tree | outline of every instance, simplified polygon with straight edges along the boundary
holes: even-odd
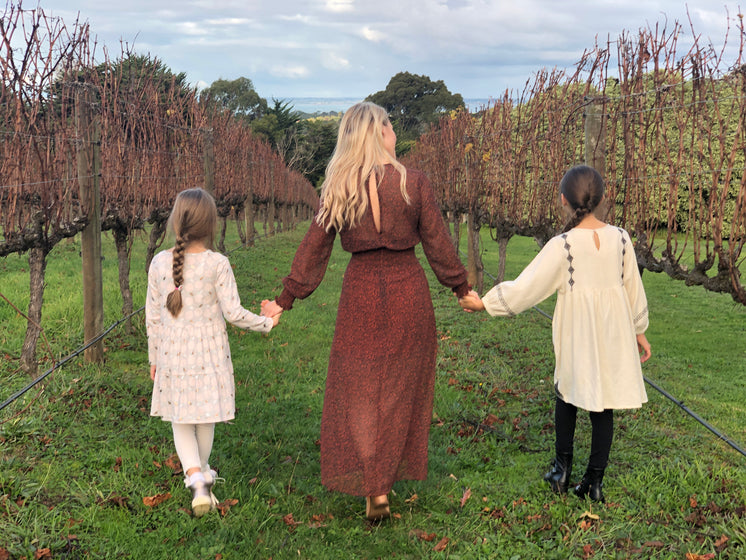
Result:
[[[461,94],[452,94],[442,80],[432,81],[428,76],[412,74],[408,72],[400,72],[391,78],[385,90],[370,95],[366,99],[385,108],[388,112],[398,136],[399,143],[414,140],[427,130],[430,124],[436,122],[444,113],[465,106]]]
[[[221,79],[215,81],[200,93],[200,100],[227,110],[236,116],[249,121],[253,121],[265,115],[268,109],[267,101],[256,92],[251,79],[241,77],[232,81]]]

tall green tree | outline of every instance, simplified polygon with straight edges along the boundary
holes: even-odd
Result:
[[[391,78],[385,89],[368,96],[366,100],[373,102],[385,108],[388,112],[398,136],[398,144],[415,140],[426,131],[430,124],[436,122],[446,112],[465,106],[461,94],[452,94],[442,80],[434,81],[429,76],[413,74],[408,72],[400,72]]]
[[[248,78],[241,77],[234,80],[218,79],[200,93],[200,100],[227,110],[236,116],[250,122],[260,118],[268,112],[268,102],[256,92],[252,81]]]

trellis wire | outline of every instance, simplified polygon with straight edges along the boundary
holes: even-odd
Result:
[[[647,376],[643,376],[644,381],[653,388],[676,405],[715,435],[719,439],[726,443],[740,454],[746,457],[746,451],[727,436],[723,434],[701,417],[690,409],[681,401],[676,398],[654,382],[650,380]],[[551,321],[552,316],[541,309],[537,306],[533,306],[532,309]],[[492,279],[493,283],[497,283],[497,278],[485,270],[484,272]]]

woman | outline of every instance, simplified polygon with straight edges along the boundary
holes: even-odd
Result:
[[[273,316],[292,307],[294,300],[308,297],[322,281],[337,232],[343,248],[352,254],[344,279],[329,363],[321,427],[321,481],[328,489],[366,497],[366,515],[371,521],[389,517],[388,493],[397,479],[426,479],[429,425],[431,421],[437,343],[433,308],[425,275],[413,249],[420,241],[429,263],[440,282],[461,297],[470,292],[466,272],[452,244],[428,179],[420,172],[403,167],[395,158],[396,136],[384,108],[364,101],[351,107],[342,118],[335,151],[327,167],[319,211],[297,251],[289,275],[283,279],[284,290],[274,302],[263,301],[263,314]]]

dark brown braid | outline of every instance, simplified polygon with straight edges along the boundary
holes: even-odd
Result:
[[[595,211],[601,202],[605,191],[605,184],[600,174],[594,168],[584,165],[578,165],[567,171],[560,182],[560,192],[564,195],[573,213],[562,232],[566,232],[575,227],[587,216]]]

